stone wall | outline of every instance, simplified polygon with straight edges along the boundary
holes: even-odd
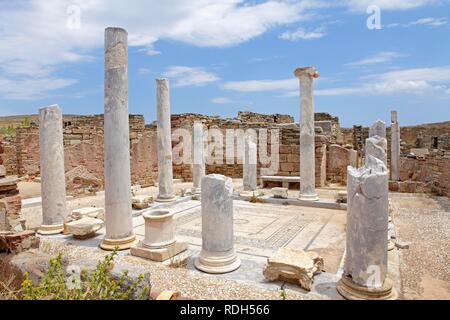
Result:
[[[335,144],[333,144],[328,147],[327,160],[327,180],[332,183],[340,183],[345,185],[347,181],[347,168],[350,164],[350,166],[357,167],[357,151],[352,149],[345,148]]]
[[[83,167],[93,176],[102,181],[104,168],[103,157],[103,115],[83,116],[74,116],[64,116],[63,122],[64,132],[65,166],[66,173]],[[7,171],[8,175],[18,175],[32,178],[39,175],[39,124],[33,123],[26,127],[17,127],[14,135],[2,135],[0,138],[3,148],[2,158]],[[156,155],[155,151],[156,139],[153,131],[146,127],[143,116],[135,115],[130,115],[130,140],[131,162],[131,178],[133,184],[153,185],[156,177]]]
[[[427,155],[423,156],[404,156],[400,158],[400,182],[390,182],[390,190],[394,191],[415,193],[416,192],[430,192],[442,196],[450,196],[450,151],[434,151]]]

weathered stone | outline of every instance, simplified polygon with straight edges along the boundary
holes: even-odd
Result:
[[[201,185],[201,180],[205,174],[205,169],[204,146],[204,139],[203,126],[201,122],[195,122],[193,128],[193,191],[194,195],[200,193]]]
[[[400,181],[400,153],[401,149],[400,142],[401,144],[400,135],[400,127],[397,118],[397,111],[392,111],[391,114],[391,151],[390,168],[391,180],[396,181]]]
[[[396,298],[396,293],[392,286],[392,282],[387,277],[388,219],[388,182],[387,169],[383,162],[369,154],[366,159],[366,166],[358,169],[348,167],[348,184],[347,188],[348,194],[346,238],[346,255],[343,275],[338,285],[338,290],[346,299],[389,299]]]
[[[313,94],[313,79],[320,77],[315,67],[306,67],[304,68],[297,68],[295,71],[295,75],[300,81],[301,110],[300,123],[300,175],[301,179],[300,190],[300,199],[304,200],[315,201],[319,199],[315,189],[315,134]]]
[[[67,233],[72,234],[75,238],[86,239],[92,237],[94,237],[96,232],[102,228],[104,223],[103,220],[87,217],[81,219],[66,223]]]
[[[385,122],[381,120],[377,120],[369,129],[369,138],[376,136],[382,137],[382,138],[386,139],[386,126]]]
[[[187,245],[185,242],[177,241],[175,237],[175,224],[173,220],[174,213],[167,210],[155,210],[145,214],[144,213],[145,227],[145,238],[136,246],[131,248],[131,254],[148,259],[162,262],[179,254],[187,249]]]
[[[348,199],[347,198],[347,191],[338,191],[336,198],[336,202],[339,203],[347,203]]]
[[[233,271],[240,267],[241,261],[236,255],[234,248],[233,213],[233,185],[231,179],[222,175],[213,174],[205,176],[202,180],[201,192],[202,210],[202,249],[199,256],[195,261],[195,267],[200,270],[207,273],[225,273]]]
[[[102,180],[98,178],[87,170],[86,166],[78,166],[72,169],[66,173],[66,187],[67,191],[73,194],[75,193],[82,194],[87,194],[85,193],[93,194],[103,188],[103,184]]]
[[[150,206],[153,202],[153,197],[144,195],[138,195],[132,197],[132,207],[135,209],[141,210],[150,207]]]
[[[253,138],[249,135],[244,138],[244,153],[243,176],[243,183],[245,191],[252,191],[256,190],[257,186],[257,148],[256,143],[251,139]]]
[[[4,165],[0,165],[0,178],[5,177],[6,175],[6,169]]]
[[[35,236],[35,231],[28,230],[15,233],[0,233],[0,249],[7,250],[8,252],[17,253],[33,248],[39,248],[39,238]]]
[[[395,246],[400,249],[409,249],[411,243],[406,241],[396,240],[395,242]]]
[[[310,291],[312,287],[314,279],[313,280],[314,275],[321,273],[324,266],[324,261],[316,252],[304,252],[306,251],[285,247],[279,248],[276,254],[268,259],[263,271],[264,277],[270,281],[279,280],[298,282],[303,289]]]
[[[105,216],[104,212],[105,212],[104,208],[91,207],[88,207],[84,208],[74,209],[71,214],[71,217],[75,220],[79,220],[87,217],[99,219],[104,221],[105,220]]]
[[[157,140],[158,170],[159,192],[156,201],[163,202],[169,202],[175,200],[173,181],[172,154],[171,122],[170,115],[170,104],[169,81],[166,79],[156,79],[157,87]]]
[[[274,198],[288,199],[288,188],[283,188],[275,187],[277,188],[272,188],[271,190]]]
[[[41,185],[43,223],[38,232],[42,234],[57,234],[62,232],[64,220],[68,214],[66,206],[66,190],[64,160],[63,132],[62,113],[58,105],[53,105],[39,110],[40,120],[39,132]]]
[[[386,153],[387,147],[387,141],[386,139],[379,136],[373,136],[373,137],[366,139],[366,165],[367,167],[367,162],[369,158],[368,156],[370,155],[378,159],[384,163],[386,167],[387,165],[387,157]]]
[[[128,34],[124,29],[116,28],[106,28],[105,33],[105,92],[104,115],[104,164],[105,186],[105,203],[106,233],[105,238],[101,244],[101,248],[107,250],[113,250],[117,247],[121,249],[128,249],[136,243],[136,237],[133,232],[132,219],[131,192],[130,163],[128,96]]]

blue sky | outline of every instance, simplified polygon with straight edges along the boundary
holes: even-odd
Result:
[[[450,2],[435,0],[392,0],[288,1],[196,0],[187,1],[101,0],[26,0],[22,1],[0,1],[0,115],[37,113],[38,107],[58,103],[66,114],[98,114],[103,112],[103,33],[106,26],[121,26],[129,31],[129,111],[134,114],[144,114],[147,123],[155,119],[155,77],[168,77],[171,82],[171,107],[173,113],[191,112],[232,117],[242,110],[293,115],[298,121],[299,113],[298,83],[293,74],[295,67],[315,65],[322,76],[315,83],[315,106],[317,112],[327,112],[340,117],[342,126],[357,124],[367,125],[380,118],[389,123],[390,109],[398,110],[400,123],[406,125],[450,120]],[[373,12],[365,12],[371,4],[380,9],[381,29],[369,29],[366,22]]]

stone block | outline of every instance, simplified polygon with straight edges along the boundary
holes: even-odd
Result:
[[[77,220],[70,222],[64,224],[66,228],[68,233],[71,234],[76,238],[81,239],[85,239],[89,238],[94,237],[96,232],[102,228],[104,223],[103,220],[87,217]]]
[[[131,255],[158,262],[162,262],[174,257],[186,250],[187,250],[187,243],[180,241],[175,241],[172,245],[162,248],[149,248],[142,244],[140,241],[139,244],[133,247],[131,247],[130,251]]]
[[[106,219],[105,218],[105,213],[104,208],[98,207],[100,208],[94,207],[88,207],[84,208],[81,208],[73,210],[71,214],[71,218],[74,220],[78,220],[89,217],[90,218],[94,218],[102,220]]]
[[[303,289],[310,291],[312,287],[314,275],[321,273],[324,266],[323,258],[314,252],[306,252],[302,250],[292,249],[294,248],[281,247],[276,254],[268,259],[266,266],[264,267],[263,274],[267,280],[271,281],[280,280],[298,282]]]
[[[138,195],[132,197],[132,207],[139,210],[144,209],[149,207],[152,202],[153,204],[153,197],[144,195]]]
[[[274,198],[287,199],[288,199],[288,188],[283,188],[275,187],[277,188],[272,188],[272,193]]]
[[[7,176],[6,175],[6,170],[5,166],[1,165],[0,166],[0,178],[3,177]]]
[[[0,235],[0,244],[1,249],[5,250],[5,248],[8,252],[17,253],[33,248],[39,248],[40,238],[36,237],[35,232],[30,230],[15,233],[7,232],[2,232]]]

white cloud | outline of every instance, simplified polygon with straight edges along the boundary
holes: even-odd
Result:
[[[433,27],[437,27],[445,25],[448,23],[448,18],[444,17],[440,18],[426,17],[428,18],[422,18],[415,21],[409,23],[404,26],[407,27],[417,25],[428,25]]]
[[[395,52],[389,51],[386,51],[378,53],[376,55],[360,60],[349,63],[348,64],[348,65],[355,66],[368,65],[382,63],[388,62],[394,59],[405,56],[405,55]]]
[[[275,91],[292,90],[299,87],[299,83],[297,79],[293,78],[294,79],[274,80],[256,80],[240,81],[236,81],[226,82],[223,86],[224,90],[225,89],[241,92],[248,92],[271,91]]]
[[[0,1],[0,73],[0,77],[14,81],[16,76],[22,76],[37,83],[46,83],[54,77],[63,64],[94,60],[90,53],[103,47],[104,28],[108,26],[121,26],[129,31],[129,44],[150,55],[160,54],[155,45],[159,39],[168,39],[189,43],[201,47],[225,47],[239,44],[261,35],[274,27],[301,21],[310,10],[319,6],[319,1],[308,0],[304,1],[276,0],[255,1],[235,0],[192,0],[188,1],[168,0],[162,5],[160,0],[133,0],[132,4],[119,0],[30,0],[21,2]],[[78,6],[80,10],[80,29],[68,28],[69,15],[67,9],[71,6]],[[46,87],[42,87],[43,93],[51,91]]]
[[[139,68],[138,70],[138,74],[141,75],[147,75],[151,74],[151,73],[150,69],[146,68]]]
[[[204,71],[202,68],[182,66],[171,66],[163,75],[173,81],[173,85],[176,87],[180,87],[193,86],[197,87],[204,86],[212,82],[220,80],[220,78],[214,74],[209,72]]]
[[[234,102],[230,99],[225,97],[217,97],[211,100],[211,102],[215,104],[228,104]]]
[[[303,28],[298,28],[297,30],[293,31],[287,31],[283,33],[279,36],[279,38],[285,40],[296,41],[300,39],[305,40],[309,40],[318,39],[323,37],[327,34],[326,32],[326,28],[322,26],[310,31],[307,31]]]
[[[365,95],[376,95],[404,93],[416,94],[437,93],[447,90],[446,83],[450,82],[450,66],[442,66],[444,67],[424,68],[418,68],[398,70],[388,72],[380,74],[375,74],[363,77],[360,79],[363,84],[350,87],[344,87],[316,90],[315,94],[319,96],[331,96],[356,94]]]
[[[54,78],[49,78],[27,79],[13,80],[4,78],[0,78],[0,95],[6,99],[19,100],[30,100],[47,98],[50,92],[70,86],[77,83],[78,81],[74,79]]]
[[[361,12],[365,12],[369,6],[374,5],[379,7],[383,10],[407,10],[429,5],[432,5],[442,3],[447,0],[441,1],[443,0],[343,0],[342,3],[348,7],[352,11]]]

